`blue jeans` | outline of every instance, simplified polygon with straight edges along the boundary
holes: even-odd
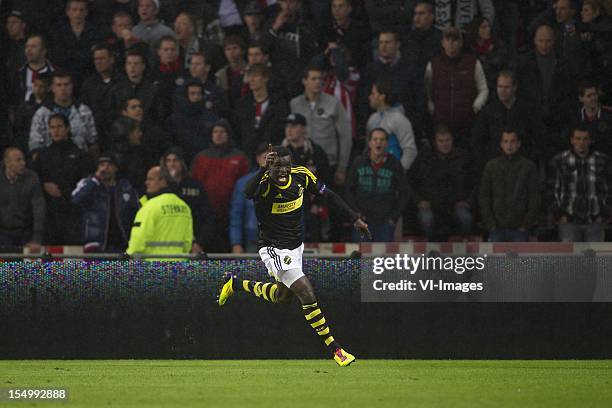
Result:
[[[460,234],[465,235],[470,234],[472,227],[473,217],[469,209],[464,207],[455,207],[453,214],[454,221],[459,230]],[[435,223],[435,218],[434,213],[431,208],[425,209],[418,209],[417,218],[421,229],[428,239],[434,235]]]
[[[559,240],[563,242],[603,242],[605,237],[605,233],[603,225],[599,223],[585,224],[579,224],[568,223],[559,225]]]
[[[494,228],[489,234],[488,242],[528,242],[529,235],[527,231],[521,231],[517,229],[501,228]]]
[[[379,224],[372,224],[368,223],[368,227],[371,233],[372,237],[371,241],[366,237],[361,238],[359,232],[354,227],[352,232],[354,242],[394,242],[394,235],[395,225],[386,222]]]

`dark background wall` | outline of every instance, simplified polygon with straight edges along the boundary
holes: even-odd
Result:
[[[0,358],[9,359],[31,358],[208,358],[230,359],[263,358],[320,358],[326,356],[318,338],[305,323],[297,301],[288,306],[270,304],[241,293],[232,298],[225,307],[220,308],[214,303],[220,279],[224,271],[234,271],[250,278],[267,279],[260,261],[209,261],[172,264],[136,262],[25,262],[0,264]],[[359,261],[306,260],[305,270],[312,280],[336,339],[359,358],[466,358],[470,359],[539,358],[612,358],[612,303],[361,303],[359,280],[360,266]]]

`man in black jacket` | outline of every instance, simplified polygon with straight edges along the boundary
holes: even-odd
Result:
[[[249,67],[247,73],[250,92],[237,101],[232,122],[233,128],[236,132],[240,147],[250,160],[254,163],[256,147],[263,142],[267,142],[276,145],[282,140],[284,129],[284,119],[288,113],[288,106],[286,102],[275,95],[270,95],[268,89],[269,71],[268,67],[262,64],[256,64]]]
[[[34,168],[40,176],[47,203],[46,234],[45,243],[53,245],[70,244],[80,244],[82,240],[79,222],[80,216],[78,208],[71,201],[71,194],[80,179],[87,175],[89,168],[86,153],[77,147],[69,138],[70,124],[67,118],[60,114],[53,114],[48,120],[51,145],[40,150],[34,163]]]
[[[467,153],[461,149],[453,146],[453,137],[449,128],[445,125],[439,123],[434,132],[432,149],[426,149],[420,153],[414,166],[413,181],[412,187],[414,188],[419,210],[417,216],[421,229],[429,240],[438,233],[443,234],[459,233],[466,236],[471,231],[473,219],[469,203],[472,182]]]
[[[112,142],[108,137],[108,132],[113,121],[117,113],[115,108],[112,105],[111,91],[118,82],[124,80],[124,76],[114,68],[115,58],[108,45],[99,45],[94,48],[93,57],[96,72],[85,79],[81,88],[81,98],[82,102],[91,108],[98,133],[98,141],[101,151],[111,150]]]
[[[476,169],[479,175],[486,163],[498,155],[502,128],[512,128],[517,130],[521,137],[521,153],[532,160],[536,160],[538,151],[544,148],[542,139],[544,135],[537,108],[528,104],[525,100],[517,98],[517,90],[518,86],[515,74],[509,71],[500,71],[497,80],[497,99],[490,102],[477,116],[472,131],[472,151],[476,164]],[[527,88],[531,84],[521,84]]]

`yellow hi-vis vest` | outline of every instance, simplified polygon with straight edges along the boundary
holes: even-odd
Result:
[[[174,193],[164,193],[149,199],[144,195],[140,201],[142,206],[137,213],[132,226],[128,248],[126,252],[130,255],[139,254],[187,254],[191,252],[193,237],[193,220],[190,207]],[[160,260],[158,257],[150,260]]]

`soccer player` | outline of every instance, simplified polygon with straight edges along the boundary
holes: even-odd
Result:
[[[339,366],[349,366],[356,358],[344,350],[335,340],[315,296],[312,285],[302,270],[302,255],[304,247],[302,240],[302,208],[305,192],[327,197],[351,215],[355,227],[363,234],[370,236],[367,224],[335,193],[319,180],[305,167],[292,167],[291,153],[286,147],[274,146],[266,156],[266,163],[245,187],[246,197],[254,200],[256,213],[259,223],[259,253],[271,276],[275,277],[276,283],[265,283],[239,279],[233,274],[227,274],[218,299],[219,306],[223,306],[236,291],[244,291],[268,302],[289,304],[295,295],[299,300],[306,320],[324,342]]]

